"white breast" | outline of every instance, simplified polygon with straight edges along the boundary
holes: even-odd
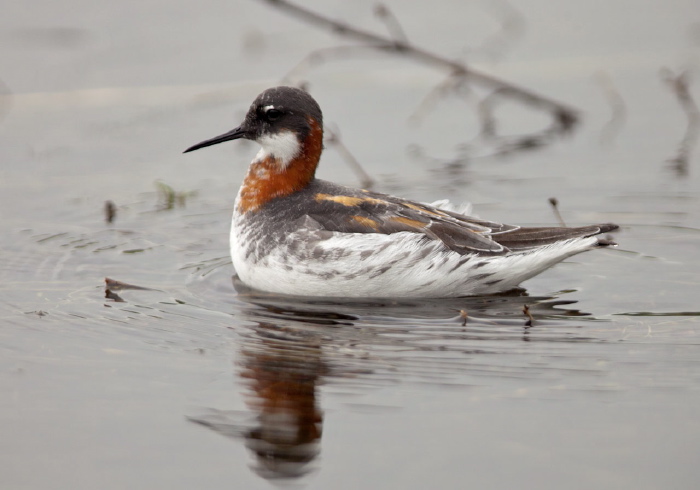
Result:
[[[567,257],[592,248],[596,242],[595,237],[574,239],[529,251],[497,256],[461,255],[447,249],[438,241],[427,241],[416,233],[404,232],[389,235],[377,234],[333,233],[331,237],[320,241],[311,241],[309,229],[300,229],[288,235],[278,243],[270,243],[266,255],[254,259],[249,253],[249,238],[240,225],[241,215],[234,215],[231,237],[231,253],[233,264],[241,280],[252,288],[275,293],[308,296],[363,297],[450,297],[493,293],[511,289]]]

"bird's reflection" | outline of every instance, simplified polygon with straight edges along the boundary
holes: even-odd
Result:
[[[253,456],[252,470],[267,480],[294,479],[310,473],[320,452],[323,420],[318,394],[319,386],[333,377],[350,375],[364,378],[370,384],[372,375],[392,363],[391,352],[401,352],[401,364],[407,376],[422,369],[421,356],[412,357],[411,352],[423,352],[427,349],[445,352],[458,352],[463,359],[466,343],[472,347],[471,352],[479,353],[478,343],[485,340],[530,340],[529,329],[551,318],[587,315],[576,310],[556,308],[575,302],[559,300],[553,297],[531,297],[523,290],[497,296],[443,300],[363,300],[341,301],[336,299],[280,297],[250,290],[235,282],[238,298],[246,304],[238,313],[250,327],[240,329],[237,372],[245,388],[245,399],[250,412],[246,414],[216,411],[190,420],[226,436],[243,440]],[[357,347],[370,354],[369,360],[352,354]],[[464,363],[454,362],[454,371],[464,371]],[[401,370],[392,370],[391,376],[401,376]]]
[[[317,401],[317,385],[324,370],[319,342],[311,338],[296,337],[294,333],[284,332],[274,324],[261,322],[256,329],[258,342],[246,345],[242,350],[240,375],[248,384],[248,405],[256,414],[256,425],[245,434],[246,445],[256,457],[255,471],[265,478],[284,478],[297,477],[307,473],[309,465],[319,453],[323,417]]]
[[[252,469],[263,478],[270,480],[293,479],[303,476],[313,469],[312,463],[320,451],[323,417],[317,398],[318,383],[326,370],[323,363],[320,341],[317,337],[269,322],[257,322],[254,328],[243,334],[237,364],[239,377],[246,388],[245,397],[247,405],[253,415],[213,410],[195,417],[189,417],[190,421],[207,427],[222,435],[243,440],[254,457]]]

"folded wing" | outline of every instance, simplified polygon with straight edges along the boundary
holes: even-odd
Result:
[[[409,232],[423,235],[427,240],[439,240],[449,249],[461,254],[503,255],[510,252],[532,249],[575,238],[592,236],[617,229],[616,225],[609,224],[588,226],[576,228],[556,227],[539,227],[525,228],[481,220],[431,206],[377,193],[344,188],[335,186],[327,192],[315,192],[314,199],[317,205],[305,213],[327,231],[350,233],[372,233],[391,234],[401,232]],[[601,240],[601,245],[609,244]]]

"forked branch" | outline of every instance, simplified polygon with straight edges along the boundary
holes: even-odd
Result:
[[[452,77],[462,78],[489,89],[501,96],[513,98],[527,104],[550,112],[553,117],[553,126],[557,131],[566,132],[574,126],[580,117],[577,109],[546,96],[508,81],[474,69],[464,63],[444,57],[421,48],[410,43],[401,31],[397,30],[395,19],[387,13],[385,7],[380,11],[385,21],[390,20],[394,37],[388,37],[338,21],[286,0],[261,0],[272,6],[310,23],[329,30],[339,35],[359,41],[374,49],[397,54],[449,72]]]

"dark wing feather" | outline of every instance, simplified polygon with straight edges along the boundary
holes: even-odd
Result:
[[[359,191],[343,188],[341,194],[335,193],[330,194],[316,193],[324,197],[316,200],[320,206],[318,209],[307,209],[307,214],[326,230],[350,233],[376,233],[389,234],[401,232],[410,232],[422,234],[429,239],[441,241],[448,248],[460,254],[476,253],[499,254],[507,252],[505,247],[492,239],[490,234],[508,229],[518,229],[516,227],[472,219],[466,216],[441,210],[431,206],[377,193]],[[339,194],[349,199],[336,199]]]
[[[587,237],[614,230],[618,227],[612,224],[596,225],[577,228],[550,227],[528,228],[485,221],[431,206],[383,194],[349,188],[318,180],[309,189],[314,205],[305,207],[305,214],[317,222],[323,230],[350,233],[374,233],[391,234],[401,232],[411,232],[424,235],[428,239],[439,240],[448,248],[460,254],[475,253],[489,255],[501,255],[509,252],[535,248],[577,237]]]
[[[575,228],[555,227],[525,227],[494,236],[494,239],[509,249],[514,251],[518,251],[536,248],[574,238],[589,237],[617,229],[619,226],[612,224],[603,224]],[[613,243],[611,242],[605,243],[601,242],[601,245],[608,245]]]

